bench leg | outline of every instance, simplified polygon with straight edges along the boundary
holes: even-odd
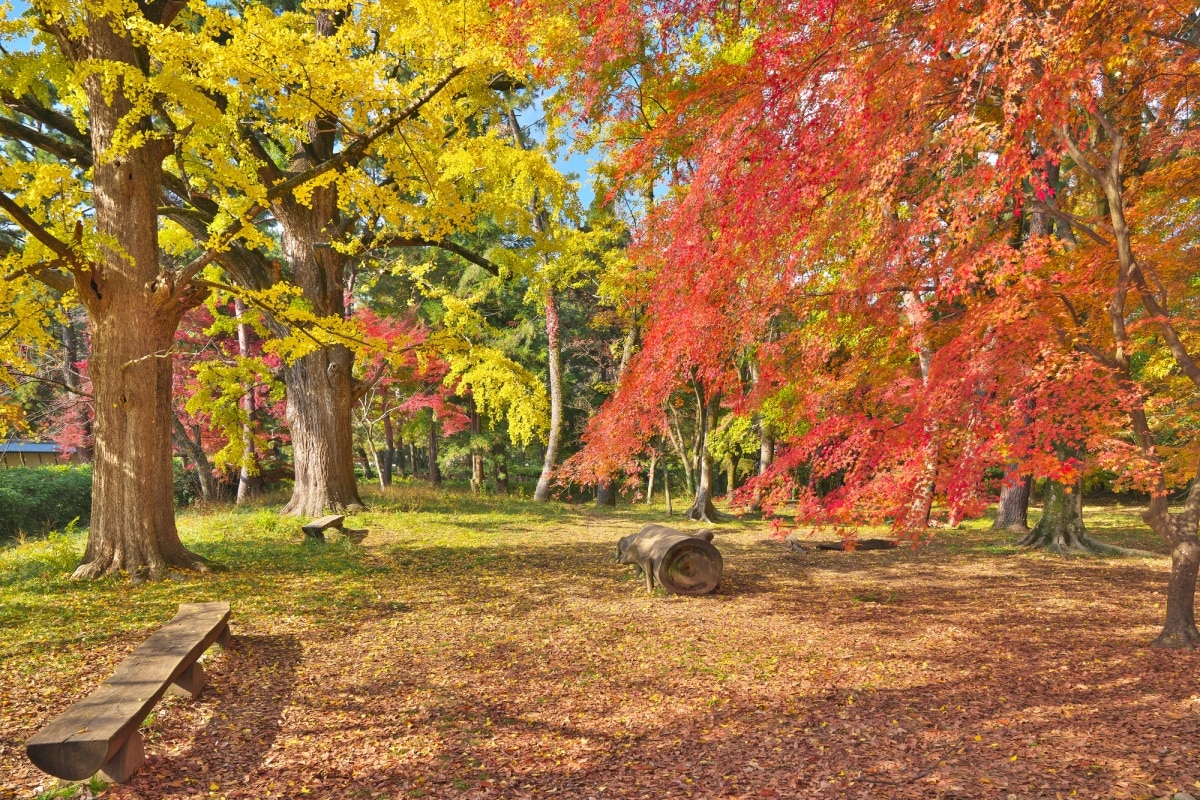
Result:
[[[185,697],[194,701],[200,694],[205,684],[205,679],[203,667],[199,662],[195,662],[178,677],[167,689],[167,694]]]
[[[226,624],[218,636],[217,643],[224,649],[228,649],[231,639],[230,625]]]
[[[117,753],[102,766],[100,771],[104,778],[114,783],[124,783],[141,767],[145,760],[142,737],[136,730]]]

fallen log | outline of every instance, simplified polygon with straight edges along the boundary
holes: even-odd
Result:
[[[892,540],[875,538],[858,540],[846,540],[835,542],[803,542],[789,535],[785,540],[786,545],[791,549],[799,551],[806,551],[815,549],[852,552],[859,550],[881,550],[895,548],[899,546],[898,542]]]
[[[635,565],[644,577],[647,591],[652,591],[655,582],[670,593],[693,596],[711,593],[719,584],[723,569],[723,560],[718,550],[711,543],[713,536],[712,531],[705,529],[691,534],[661,525],[647,524],[637,533],[622,537],[618,544],[618,563]]]

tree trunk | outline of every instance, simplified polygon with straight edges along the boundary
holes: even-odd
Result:
[[[242,453],[236,497],[236,505],[242,505],[250,498],[261,494],[263,490],[262,479],[258,474],[257,463],[253,434],[250,421],[254,411],[254,397],[252,388],[248,387],[239,401],[247,420],[242,426]],[[250,327],[242,321],[245,310],[244,302],[239,298],[234,298],[235,317],[239,320],[237,325],[239,357],[247,359],[250,355]]]
[[[1032,476],[1028,475],[1021,476],[1013,483],[1014,476],[1011,469],[1002,486],[997,512],[992,526],[992,530],[1028,531],[1028,508],[1032,484]]]
[[[306,354],[284,369],[287,392],[286,413],[291,435],[295,466],[295,482],[292,497],[280,513],[314,517],[322,516],[328,510],[334,512],[357,511],[365,508],[359,496],[354,469],[354,455],[351,422],[351,373],[353,356],[345,346],[334,345]]]
[[[715,395],[706,401],[703,388],[698,382],[696,388],[697,401],[702,412],[697,416],[699,429],[697,433],[696,455],[700,467],[694,501],[686,516],[689,520],[715,523],[721,521],[721,515],[717,512],[713,503],[713,463],[707,447],[709,432],[715,427],[717,410],[719,403],[719,395]]]
[[[763,476],[772,464],[774,456],[774,438],[765,419],[759,418],[760,440],[760,451],[757,472],[758,477]],[[761,513],[764,490],[760,484],[756,489],[749,509],[750,513]]]
[[[506,444],[501,438],[491,445],[491,452],[493,463],[493,474],[497,493],[507,495],[510,490],[508,468],[508,457]]]
[[[669,462],[664,461],[664,477],[663,481],[664,485],[664,491],[667,509],[667,516],[673,516],[673,507],[670,489],[669,468]]]
[[[731,504],[733,500],[733,496],[736,486],[736,459],[732,457],[727,460],[726,466],[727,470],[727,499]]]
[[[436,412],[433,412],[429,434],[428,461],[428,478],[432,486],[440,486],[442,482],[442,477],[438,461],[438,449],[439,441],[438,422]]]
[[[482,421],[478,410],[472,400],[470,410],[470,446],[471,474],[470,485],[473,493],[478,494],[482,492],[485,479],[485,457],[478,441],[482,434]]]
[[[1198,571],[1200,567],[1200,542],[1197,538],[1193,521],[1191,533],[1181,532],[1172,537],[1172,568],[1168,584],[1166,616],[1163,629],[1153,643],[1153,647],[1171,649],[1194,648],[1200,647],[1200,633],[1196,624],[1194,602]]]
[[[395,468],[398,453],[395,442],[395,433],[390,414],[385,414],[383,420],[385,443],[379,471],[381,487],[385,489],[392,484],[393,469]]]
[[[533,497],[534,501],[545,502],[550,499],[552,475],[556,467],[561,436],[563,395],[562,391],[561,362],[560,320],[554,291],[548,287],[545,292],[545,309],[550,398],[550,429],[542,469]]]
[[[1081,483],[1077,482],[1070,486],[1048,479],[1043,506],[1043,514],[1038,523],[1018,544],[1024,547],[1040,547],[1059,554],[1076,553],[1096,554],[1103,551],[1103,547],[1086,534],[1082,513]]]
[[[90,463],[92,459],[93,423],[88,411],[88,406],[82,393],[82,387],[77,365],[81,359],[79,355],[79,337],[72,315],[68,313],[62,329],[62,341],[64,349],[63,382],[73,393],[70,399],[72,412],[75,422],[79,429],[80,437],[74,456],[77,463]]]
[[[656,451],[652,451],[648,472],[647,492],[645,501],[647,505],[651,505],[653,500],[655,477],[658,455]]]
[[[913,489],[913,498],[902,525],[905,531],[921,531],[929,526],[936,487],[939,457],[938,432],[936,422],[927,416],[924,429],[927,439],[921,450],[921,472]],[[911,339],[913,347],[917,353],[923,389],[928,386],[934,352],[926,334],[927,312],[916,293],[908,290],[904,295],[903,301],[907,320],[913,331]]]
[[[219,490],[212,465],[202,447],[199,429],[195,426],[190,432],[176,416],[173,420],[173,441],[183,457],[193,465],[201,504],[207,504],[219,500]]]
[[[599,507],[615,507],[617,503],[617,493],[614,481],[606,481],[598,485],[597,489],[596,504]]]
[[[157,217],[164,147],[154,138],[114,155],[109,152],[119,127],[125,127],[124,138],[146,129],[145,120],[126,119],[132,109],[120,81],[111,83],[94,71],[82,81],[89,108],[96,231],[101,239],[112,245],[101,247],[91,273],[76,272],[76,290],[90,316],[92,341],[89,369],[93,385],[95,442],[91,522],[84,557],[73,577],[87,579],[124,570],[135,580],[161,577],[169,566],[203,568],[203,559],[189,552],[180,541],[174,520],[171,438],[173,420],[171,348],[174,334],[186,306],[168,276],[160,276],[158,261]],[[139,71],[139,57],[112,18],[88,15],[86,57]],[[75,39],[64,42],[64,50],[71,55],[83,49]]]

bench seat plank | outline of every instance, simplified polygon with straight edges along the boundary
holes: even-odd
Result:
[[[230,615],[229,602],[182,604],[176,616],[136,648],[96,690],[69,708],[26,742],[27,754],[33,763],[47,773],[68,780],[83,780],[96,773],[128,740],[175,679],[184,674],[204,651],[226,632]]]
[[[307,536],[320,539],[324,539],[323,532],[324,530],[331,527],[341,529],[345,519],[344,515],[329,515],[311,521],[302,526],[302,529]]]

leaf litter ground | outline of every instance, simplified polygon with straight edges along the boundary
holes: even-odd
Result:
[[[0,635],[0,797],[35,797],[58,786],[26,762],[21,742],[57,713],[90,690],[181,602],[226,598],[233,602],[233,645],[206,657],[209,686],[196,704],[166,699],[145,726],[147,763],[131,782],[103,792],[110,798],[638,798],[777,797],[882,798],[1169,797],[1182,790],[1200,795],[1200,656],[1145,647],[1158,631],[1168,559],[1068,559],[1015,551],[982,523],[942,534],[927,548],[851,553],[788,551],[760,523],[734,522],[716,529],[727,572],[717,594],[699,599],[646,594],[630,569],[614,562],[616,538],[663,514],[643,507],[610,513],[401,487],[349,523],[372,530],[364,544],[305,544],[295,522],[266,509],[184,514],[180,526],[189,545],[230,569],[137,588],[117,580],[77,585],[64,576],[82,541],[60,536],[1,552],[4,633]],[[1129,547],[1154,547],[1132,510],[1087,509],[1094,533]],[[83,786],[60,793],[91,796]]]

